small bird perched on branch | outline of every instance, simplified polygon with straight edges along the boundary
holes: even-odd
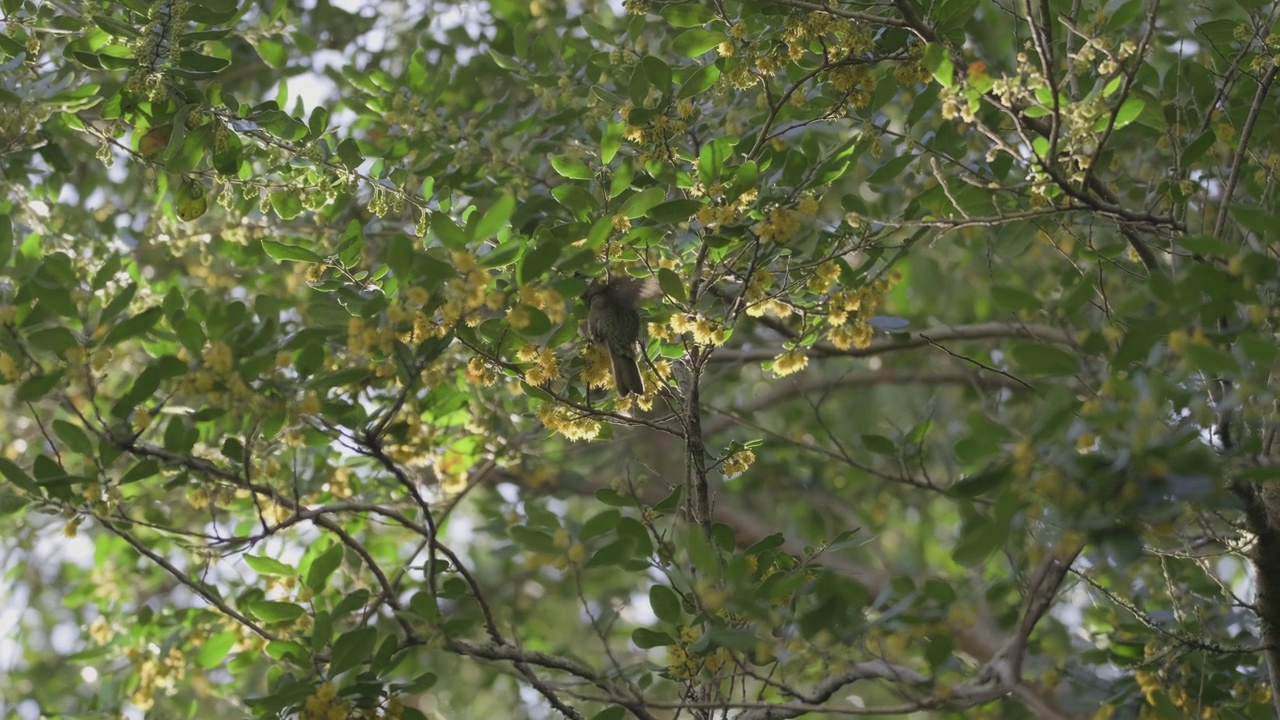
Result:
[[[639,338],[641,321],[638,304],[641,298],[654,294],[654,283],[628,277],[613,277],[603,280],[592,280],[581,297],[589,307],[587,325],[589,338],[609,354],[616,388],[620,397],[645,393],[638,362],[642,354]]]

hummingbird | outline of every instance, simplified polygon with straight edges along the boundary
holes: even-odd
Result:
[[[650,294],[651,283],[630,277],[613,277],[602,280],[592,280],[582,295],[589,308],[587,326],[589,338],[609,354],[617,393],[622,397],[632,394],[644,394],[644,386],[637,359],[642,356],[639,340],[641,321],[638,305],[640,299]]]

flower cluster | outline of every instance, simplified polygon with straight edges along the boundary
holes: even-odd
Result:
[[[536,411],[536,415],[548,430],[562,435],[571,441],[584,440],[590,440],[599,434],[601,427],[601,423],[593,419],[579,414],[571,408],[551,403],[544,403]]]

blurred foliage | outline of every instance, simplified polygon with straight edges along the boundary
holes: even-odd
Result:
[[[781,717],[1273,718],[1279,621],[1280,513],[1276,484],[1276,264],[1280,8],[1264,2],[897,0],[888,3],[682,0],[331,4],[329,0],[0,0],[0,71],[0,514],[6,590],[0,597],[0,709],[18,717],[576,718]],[[617,398],[604,354],[582,338],[587,280],[622,274],[652,280],[661,297],[645,306],[645,395]]]

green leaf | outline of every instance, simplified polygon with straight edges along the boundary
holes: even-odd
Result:
[[[973,498],[987,493],[1007,483],[1013,477],[1006,465],[983,470],[975,474],[964,477],[952,485],[948,490],[954,495],[965,498]]]
[[[305,581],[306,586],[314,592],[322,591],[330,578],[340,565],[344,556],[344,545],[337,543],[314,559],[307,571]]]
[[[509,533],[514,541],[524,549],[541,553],[553,554],[559,552],[550,534],[523,526],[516,525],[508,528]]]
[[[1246,205],[1232,204],[1229,209],[1231,216],[1245,228],[1265,237],[1269,236],[1276,228],[1276,215],[1266,210]]]
[[[1185,346],[1185,353],[1187,358],[1196,369],[1213,376],[1235,375],[1240,371],[1239,364],[1230,353],[1211,347],[1192,343]]]
[[[339,620],[358,609],[363,608],[367,603],[371,593],[367,590],[362,588],[354,591],[346,595],[333,609],[331,614],[335,621]]]
[[[677,626],[683,618],[682,605],[678,595],[670,588],[664,585],[654,585],[650,588],[649,597],[650,605],[656,615],[659,619]]]
[[[644,649],[674,645],[675,641],[666,633],[644,628],[637,628],[632,633],[631,640],[639,648]]]
[[[605,124],[601,139],[600,160],[605,165],[611,163],[620,147],[625,123],[618,121],[608,121]]]
[[[62,370],[50,374],[34,376],[23,382],[16,390],[13,398],[20,402],[29,402],[39,399],[46,394],[62,380]]]
[[[230,631],[224,631],[207,638],[203,642],[196,656],[196,663],[205,670],[209,670],[219,666],[227,656],[231,649],[240,638],[240,634]]]
[[[875,171],[868,176],[867,182],[871,184],[878,184],[897,180],[910,163],[915,160],[916,156],[910,153],[905,153],[891,158]]]
[[[525,252],[519,263],[517,281],[522,285],[528,284],[541,277],[547,270],[551,269],[560,256],[562,248],[559,242],[547,238],[542,244]]]
[[[684,99],[696,96],[712,88],[721,75],[720,67],[715,64],[709,64],[700,67],[685,80],[677,92],[677,99]]]
[[[869,451],[873,453],[892,457],[897,455],[898,449],[894,442],[888,438],[880,435],[872,434],[865,434],[860,437],[864,446]]]
[[[992,300],[1002,309],[1016,311],[1040,308],[1043,304],[1036,296],[1018,288],[998,284],[991,287]]]
[[[1080,371],[1079,362],[1075,355],[1058,347],[1032,342],[1020,342],[1012,346],[1011,353],[1021,371],[1039,375],[1073,375]]]
[[[587,180],[593,179],[594,175],[587,163],[579,159],[561,155],[551,157],[552,167],[562,176],[570,179]]]
[[[60,354],[80,344],[74,335],[64,327],[53,327],[34,331],[26,336],[27,342],[34,348],[48,352]]]
[[[31,494],[40,495],[42,494],[38,486],[27,473],[9,459],[0,456],[0,473],[11,483],[21,489]]]
[[[660,59],[650,55],[641,59],[639,69],[647,79],[652,87],[656,88],[665,95],[669,93],[672,80],[672,73],[670,67]]]
[[[726,40],[724,33],[700,28],[695,28],[686,31],[677,36],[672,44],[672,50],[687,57],[696,57],[716,47]]]
[[[1180,165],[1185,168],[1189,167],[1199,160],[1217,141],[1217,137],[1212,129],[1208,129],[1203,132],[1194,140],[1183,148],[1180,158]]]
[[[119,485],[124,485],[154,476],[159,473],[160,468],[158,462],[149,458],[140,461],[122,475],[119,481]]]
[[[658,204],[651,209],[644,215],[649,219],[658,223],[677,223],[686,221],[696,213],[703,205],[702,201],[690,199],[678,199]]]
[[[269,196],[271,207],[281,219],[290,220],[301,214],[304,208],[300,193],[291,188],[287,189],[272,191]],[[263,240],[264,248],[268,241]]]
[[[472,230],[471,239],[480,240],[493,236],[508,223],[515,209],[515,198],[511,195],[504,195],[487,210]]]
[[[355,170],[364,163],[365,158],[358,145],[355,141],[350,138],[346,138],[339,143],[336,150],[339,158],[346,167],[350,170]]]
[[[260,601],[250,604],[250,610],[255,616],[266,623],[275,623],[292,622],[305,613],[304,608],[294,603],[277,601]]]
[[[601,548],[596,552],[584,564],[584,568],[590,568],[617,565],[633,557],[633,542],[628,539],[620,539]]]
[[[673,27],[686,28],[702,26],[714,20],[714,14],[710,7],[692,3],[674,4],[664,4],[660,6],[660,13]]]
[[[732,136],[724,136],[703,145],[699,152],[698,173],[704,183],[711,183],[717,181],[723,173],[727,162],[733,154],[737,139]]]
[[[574,184],[563,184],[552,189],[552,196],[566,208],[570,210],[580,220],[584,220],[597,210],[599,206],[594,196],[584,188]]]
[[[163,315],[163,310],[159,307],[151,307],[113,326],[102,341],[103,347],[109,347],[134,337],[142,335],[152,329]]]
[[[14,237],[12,223],[9,214],[5,213],[0,214],[0,268],[6,267],[11,256],[14,245]]]
[[[933,15],[935,24],[935,30],[938,34],[945,35],[951,31],[962,27],[973,15],[979,4],[979,0],[943,0],[936,8]]]
[[[664,294],[676,302],[683,304],[687,298],[684,285],[678,275],[673,271],[667,268],[660,268],[658,272],[658,279],[660,288]]]
[[[246,554],[243,557],[246,563],[256,572],[262,575],[275,576],[292,576],[297,574],[297,568],[270,557]]]
[[[619,210],[617,214],[628,219],[634,219],[642,216],[655,206],[662,202],[666,197],[666,190],[662,187],[652,187],[635,194],[628,198]]]
[[[1101,546],[1117,567],[1123,567],[1131,564],[1141,559],[1144,543],[1137,533],[1131,528],[1126,526],[1117,526],[1101,532],[1099,538]]]
[[[283,260],[313,263],[323,263],[323,258],[310,249],[297,245],[285,243],[274,239],[263,239],[261,243],[264,251],[271,257],[278,260]]]
[[[61,419],[53,420],[52,426],[54,433],[65,443],[68,448],[86,459],[94,455],[94,445],[86,432],[79,426]]]
[[[951,87],[954,82],[954,66],[948,49],[943,45],[936,43],[930,43],[926,45],[923,60],[924,64],[938,83],[945,87]]]
[[[369,660],[372,655],[377,639],[377,630],[373,628],[361,628],[340,636],[333,642],[333,649],[329,672],[335,675],[355,667]]]
[[[451,248],[462,249],[468,245],[469,241],[468,237],[457,224],[444,213],[438,212],[431,215],[430,224],[431,229],[444,245]]]
[[[1234,254],[1238,249],[1237,245],[1215,237],[1206,235],[1188,236],[1175,238],[1175,242],[1180,246],[1191,252],[1207,256],[1225,257]]]
[[[579,533],[579,540],[585,542],[595,537],[608,533],[615,528],[621,516],[617,509],[609,509],[596,514],[584,523]]]
[[[962,527],[960,538],[952,554],[953,560],[960,565],[970,567],[980,564],[1008,539],[1008,527],[1000,524],[988,518],[975,518]]]
[[[1146,103],[1141,98],[1131,97],[1124,101],[1116,115],[1114,125],[1114,129],[1118,130],[1130,124],[1141,115]],[[1105,130],[1110,120],[1109,116],[1104,115],[1097,120],[1094,125],[1094,131],[1100,131]]]
[[[489,53],[490,56],[498,66],[504,70],[513,71],[521,69],[521,66],[518,60],[510,56],[490,48]]]

